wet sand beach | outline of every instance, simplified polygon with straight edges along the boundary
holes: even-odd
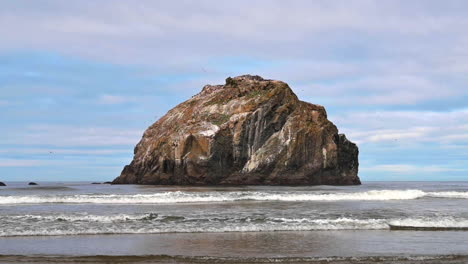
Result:
[[[272,263],[381,263],[464,263],[468,262],[466,239],[466,232],[448,231],[386,231],[382,230],[368,231],[347,231],[270,232],[224,233],[185,233],[138,235],[94,235],[39,237],[14,237],[0,239],[0,263]]]

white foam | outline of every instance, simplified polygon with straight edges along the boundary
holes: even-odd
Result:
[[[418,190],[373,190],[373,191],[350,193],[341,193],[319,194],[311,194],[307,193],[303,194],[298,194],[286,195],[278,194],[260,195],[253,200],[268,200],[291,201],[331,201],[354,200],[408,200],[420,198],[425,196],[425,192]]]
[[[204,232],[208,233],[217,232],[262,232],[285,231],[335,230],[376,229],[384,229],[388,227],[383,220],[370,219],[366,220],[343,218],[337,219],[309,219],[305,220],[289,219],[267,219],[261,222],[251,221],[245,221],[245,219],[229,219],[226,221],[221,220],[217,222],[210,221],[209,223],[201,221],[192,221],[195,219],[190,219],[182,224],[167,222],[156,222],[152,224],[118,223],[113,222],[110,224],[105,221],[98,225],[82,220],[75,220],[78,222],[66,223],[57,222],[54,226],[50,222],[46,224],[39,222],[35,224],[28,223],[23,226],[18,224],[11,228],[0,229],[0,237],[5,236],[44,236],[67,235],[104,234],[140,234],[163,233],[199,233]],[[95,216],[87,219],[95,219],[99,217]],[[68,220],[72,217],[66,217]]]
[[[96,195],[92,194],[74,195],[21,196],[0,196],[0,204],[31,204],[54,203],[85,203],[108,204],[159,204],[182,203],[205,203],[214,202],[253,201],[286,201],[290,202],[299,201],[373,201],[400,200],[411,200],[426,197],[447,198],[468,199],[468,192],[425,192],[421,190],[373,190],[364,192],[336,193],[296,192],[260,192],[256,191],[226,192],[211,192],[207,193],[178,191],[157,193],[153,194],[132,194],[120,195],[116,194]]]
[[[31,215],[9,216],[5,216],[2,218],[8,218],[20,221],[23,220],[30,221],[28,220],[43,221],[64,221],[73,222],[77,221],[90,222],[109,223],[117,221],[142,220],[148,217],[156,217],[156,214],[146,214],[130,215],[126,214],[108,215],[92,215],[84,214],[70,215],[61,214],[57,215]]]
[[[468,199],[468,192],[449,191],[445,192],[430,192],[429,191],[428,196],[432,197],[443,198],[455,198],[464,199]]]
[[[440,217],[433,218],[429,217],[397,219],[356,219],[344,217],[332,219],[328,218],[318,219],[304,217],[300,218],[274,217],[219,218],[208,216],[201,218],[174,216],[158,216],[154,214],[142,214],[128,215],[124,214],[112,215],[90,215],[73,214],[69,215],[59,215],[51,216],[35,215],[5,216],[0,219],[0,236],[44,236],[67,235],[102,234],[140,234],[163,233],[238,232],[259,232],[292,231],[335,230],[389,230],[389,225],[400,226],[446,228],[468,228],[468,219],[464,218]]]
[[[400,219],[388,221],[390,225],[399,226],[415,227],[432,228],[468,228],[468,219],[458,219],[450,217],[446,217],[442,218],[416,218]]]

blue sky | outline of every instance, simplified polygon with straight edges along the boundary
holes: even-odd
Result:
[[[225,77],[256,73],[266,78],[286,80],[302,100],[326,106],[331,121],[360,147],[360,176],[362,180],[468,180],[468,28],[468,3],[464,1],[366,1],[117,1],[52,1],[0,0],[0,181],[61,181],[72,180],[97,181],[112,180],[132,158],[134,145],[139,141],[145,129],[174,106],[200,91],[205,84],[223,84]]]

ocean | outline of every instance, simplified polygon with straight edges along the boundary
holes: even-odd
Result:
[[[430,263],[468,263],[468,182],[366,182],[359,186],[279,186],[207,187],[124,185],[54,182],[41,182],[36,186],[29,186],[24,182],[7,183],[8,187],[0,187],[0,263],[216,263]]]

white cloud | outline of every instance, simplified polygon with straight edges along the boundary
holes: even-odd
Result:
[[[101,96],[98,99],[98,103],[101,104],[117,104],[126,103],[132,101],[132,99],[127,96],[113,95],[106,94]]]
[[[166,2],[142,1],[136,3],[124,1],[82,1],[65,5],[59,1],[50,1],[45,6],[40,0],[35,3],[16,1],[5,6],[0,14],[0,23],[10,27],[0,27],[3,42],[0,47],[13,48],[19,45],[57,49],[67,53],[76,52],[81,55],[104,57],[111,60],[153,60],[167,55],[167,49],[177,50],[183,58],[195,49],[203,56],[215,53],[224,53],[233,49],[238,52],[262,47],[268,51],[277,50],[278,55],[288,53],[289,46],[283,48],[277,44],[291,43],[297,46],[298,42],[305,41],[294,53],[305,48],[309,54],[316,44],[326,46],[331,42],[342,41],[339,33],[351,39],[355,35],[361,34],[372,38],[381,37],[387,39],[388,47],[398,47],[400,43],[394,41],[393,36],[403,36],[405,43],[443,34],[448,39],[457,39],[465,33],[468,26],[468,19],[462,10],[467,8],[466,3],[460,2],[457,8],[435,1],[416,1],[412,4],[402,1],[298,1],[291,2],[277,1],[248,1],[224,2],[203,1],[178,3]],[[179,49],[184,42],[188,49]]]
[[[336,105],[358,106],[359,105],[411,105],[424,102],[431,100],[436,100],[445,99],[466,94],[466,91],[457,86],[451,87],[439,80],[434,80],[433,75],[421,72],[413,73],[413,75],[404,72],[396,73],[392,73],[387,69],[379,69],[370,63],[363,63],[360,70],[353,73],[348,70],[348,72],[342,71],[335,77],[330,77],[324,81],[334,80],[331,84],[321,83],[322,80],[309,79],[308,83],[301,85],[300,89],[305,91],[300,94],[306,97],[325,97],[332,98]],[[386,67],[398,67],[395,62],[391,62]],[[358,67],[355,65],[347,65],[351,67]],[[314,74],[310,76],[313,78]]]
[[[404,144],[408,143],[429,142],[442,144],[459,144],[463,142],[468,143],[468,125],[468,109],[460,109],[455,111],[445,112],[421,111],[393,111],[363,112],[345,113],[331,117],[331,120],[335,122],[340,129],[347,134],[349,138],[359,143],[371,143],[395,141],[399,141]]]
[[[0,159],[0,167],[35,167],[39,166],[50,165],[51,163],[50,161],[44,160],[23,159],[22,159]]]
[[[90,157],[87,159],[71,160],[55,159],[52,157],[49,159],[22,159],[0,158],[0,167],[43,167],[52,166],[59,169],[62,168],[89,168],[104,169],[102,168],[114,169],[123,168],[123,164],[127,161],[123,159],[115,159],[97,160],[93,157]]]
[[[386,165],[380,165],[365,167],[361,167],[360,170],[366,172],[388,172],[400,174],[409,174],[414,173],[416,174],[427,173],[454,172],[460,172],[467,171],[467,169],[455,168],[439,166],[420,166],[405,164],[390,164]]]
[[[61,147],[74,146],[89,146],[93,147],[108,146],[131,146],[136,145],[141,138],[143,131],[118,128],[102,127],[89,127],[66,125],[47,125],[46,124],[29,126],[12,134],[7,138],[0,139],[0,144],[7,144],[28,145],[32,146],[37,145],[48,145]]]
[[[128,154],[132,154],[132,149],[130,148],[119,149],[107,148],[102,147],[97,149],[75,149],[67,148],[69,149],[55,148],[51,148],[4,148],[0,149],[0,153],[7,154],[12,155],[10,154],[33,155],[94,155],[92,156],[101,155]]]

